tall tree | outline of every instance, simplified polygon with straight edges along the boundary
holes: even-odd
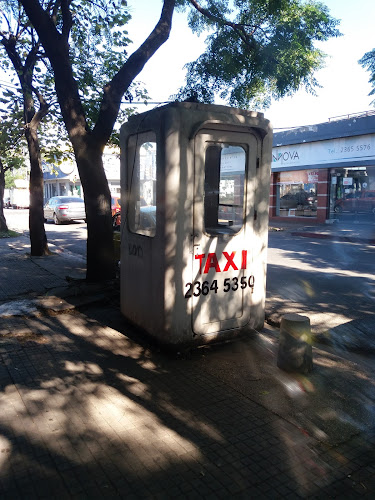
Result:
[[[8,229],[4,213],[4,203],[5,177],[7,172],[18,168],[24,165],[23,150],[25,146],[24,142],[22,120],[22,114],[17,110],[17,106],[15,105],[12,113],[1,105],[0,112],[0,231],[7,231]],[[3,105],[6,101],[0,99]]]
[[[245,108],[258,105],[268,107],[272,98],[278,99],[294,93],[303,85],[307,91],[314,93],[315,87],[319,86],[314,76],[314,72],[323,66],[325,54],[314,46],[314,42],[341,35],[337,29],[338,21],[330,17],[328,8],[322,4],[314,1],[286,0],[238,0],[233,2],[237,8],[230,8],[231,2],[226,1],[206,0],[204,9],[196,0],[190,0],[191,7],[188,16],[188,21],[192,30],[197,33],[210,26],[212,30],[206,40],[206,50],[197,60],[187,65],[187,75],[186,84],[176,96],[181,99],[188,97],[193,94],[197,99],[212,103],[217,95],[233,106]]]
[[[10,0],[1,0],[0,4],[1,10],[1,24],[0,38],[1,44],[8,58],[1,57],[0,62],[2,68],[6,70],[12,67],[17,77],[21,92],[8,90],[2,94],[7,97],[11,107],[14,102],[21,101],[23,106],[24,133],[26,138],[29,153],[30,165],[30,199],[29,220],[31,255],[36,256],[45,255],[49,253],[43,218],[43,177],[38,130],[44,117],[47,115],[49,106],[43,92],[37,88],[35,71],[40,69],[38,65],[43,56],[43,51],[36,34],[23,11],[19,6],[18,2]]]
[[[323,55],[313,47],[313,43],[338,34],[335,27],[337,23],[330,17],[326,8],[314,1],[286,0],[207,0],[201,5],[195,0],[163,0],[161,15],[151,33],[139,47],[117,67],[115,72],[103,87],[96,120],[90,127],[74,68],[74,53],[71,49],[76,24],[83,9],[91,12],[91,23],[87,25],[88,33],[101,33],[104,27],[110,28],[105,34],[120,37],[129,18],[126,0],[115,0],[109,3],[104,0],[97,0],[94,4],[87,0],[20,0],[44,48],[54,73],[56,91],[63,117],[73,148],[85,196],[88,228],[87,259],[87,280],[103,280],[113,275],[113,249],[111,225],[110,195],[104,172],[102,158],[103,149],[110,136],[120,108],[121,100],[146,63],[168,38],[171,30],[173,14],[176,8],[189,9],[189,23],[195,31],[210,30],[207,52],[189,67],[186,94],[196,93],[203,101],[212,101],[215,91],[221,91],[230,103],[247,104],[261,94],[280,96],[295,90],[302,84],[313,88],[316,84],[312,74],[321,63]],[[98,68],[104,63],[99,58],[96,62]],[[108,25],[109,15],[113,22]]]
[[[369,94],[369,96],[374,96],[375,94],[375,48],[370,51],[364,54],[364,56],[359,60],[359,64],[364,68],[370,73],[370,77],[369,81],[372,87],[372,89]],[[375,99],[370,103],[375,106]]]

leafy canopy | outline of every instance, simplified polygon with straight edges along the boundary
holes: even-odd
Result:
[[[23,128],[22,113],[19,109],[17,102],[13,103],[11,109],[7,103],[8,107],[4,106],[4,99],[0,98],[0,169],[5,173],[19,168],[25,166],[25,159],[24,152],[26,149],[26,142],[24,137]],[[10,185],[6,187],[12,187]]]
[[[97,121],[104,88],[125,63],[128,57],[128,48],[131,43],[126,26],[131,18],[130,14],[127,8],[127,2],[123,0],[115,0],[111,2],[100,0],[95,2],[84,0],[70,1],[70,8],[72,19],[72,25],[69,38],[70,52],[70,59],[72,63],[74,77],[78,84],[80,96],[86,115],[87,123],[91,129]],[[133,82],[124,95],[124,101],[131,102],[134,97],[147,100],[147,92],[139,82]],[[123,120],[130,111],[122,108],[118,119]],[[57,28],[62,30],[62,25],[57,24]],[[112,142],[116,142],[116,138],[112,137]]]
[[[368,71],[370,72],[370,77],[369,81],[372,87],[372,89],[369,94],[369,96],[371,96],[375,95],[375,48],[370,51],[364,54],[364,56],[359,60],[359,64]],[[375,106],[375,98],[371,103],[371,104]]]
[[[5,122],[14,123],[14,132],[21,139],[28,127],[37,130],[38,137],[41,141],[41,154],[45,160],[50,161],[60,154],[62,144],[67,141],[67,136],[62,126],[53,84],[53,77],[50,66],[38,38],[23,9],[16,0],[0,0],[0,66],[10,81],[0,86],[0,96],[2,118]],[[48,113],[48,124],[43,120]]]
[[[77,82],[80,97],[88,127],[92,129],[97,119],[104,87],[126,61],[128,56],[127,48],[131,44],[126,27],[131,17],[124,0],[116,0],[109,2],[99,0],[95,2],[84,0],[74,0],[69,3],[71,22],[68,39],[74,77]],[[0,0],[0,67],[11,76],[11,85],[5,89],[0,86],[0,95],[4,105],[17,101],[23,107],[25,94],[20,88],[19,77],[28,74],[29,87],[26,93],[32,98],[36,113],[40,108],[40,102],[38,98],[42,96],[48,107],[47,123],[39,127],[43,159],[52,162],[58,158],[62,151],[70,149],[61,117],[54,86],[54,75],[44,49],[23,8],[17,0]],[[41,4],[49,13],[62,37],[65,29],[62,10],[58,1],[41,0]],[[134,97],[147,100],[147,92],[139,82],[133,82],[124,96],[124,102],[131,102]],[[4,49],[6,44],[11,47],[17,62],[16,67]],[[133,111],[121,106],[118,120],[122,120]],[[118,144],[118,134],[116,130],[111,138],[112,143]]]
[[[253,104],[268,105],[272,97],[277,99],[295,92],[301,85],[311,92],[319,85],[313,75],[316,70],[322,67],[325,53],[315,47],[315,43],[340,35],[337,28],[338,22],[330,16],[328,8],[321,3],[310,0],[304,2],[299,0],[207,0],[199,4],[194,0],[181,1],[177,3],[181,9],[188,10],[188,22],[193,31],[199,34],[209,28],[209,34],[206,40],[206,51],[195,61],[187,64],[186,86],[180,89],[177,98],[182,99],[194,96],[198,99],[207,102],[213,102],[217,95],[231,105],[245,108]]]

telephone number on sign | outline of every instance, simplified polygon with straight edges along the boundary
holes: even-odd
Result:
[[[248,278],[243,276],[240,279],[236,277],[223,279],[224,280],[220,288],[217,280],[213,280],[212,282],[206,281],[196,281],[192,283],[186,283],[185,288],[186,286],[187,290],[185,294],[185,298],[190,298],[193,296],[198,297],[201,295],[207,296],[210,293],[217,293],[221,288],[225,293],[231,291],[236,291],[240,289],[250,288],[253,293],[254,283],[254,276],[252,275]]]

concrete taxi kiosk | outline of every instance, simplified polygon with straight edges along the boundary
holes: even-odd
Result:
[[[170,104],[129,118],[121,130],[121,168],[122,214],[121,265],[121,311],[126,318],[163,344],[176,348],[226,340],[263,328],[266,278],[266,259],[268,232],[268,206],[272,141],[272,127],[262,114],[223,106],[185,102]]]

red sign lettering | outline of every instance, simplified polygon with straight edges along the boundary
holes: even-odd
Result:
[[[219,263],[219,259],[215,253],[208,253],[207,257],[206,259],[206,254],[199,254],[195,255],[195,259],[199,261],[199,273],[202,274],[202,267],[203,269],[203,273],[206,274],[211,270],[209,269],[215,269],[216,272],[225,272],[231,269],[237,271],[240,264],[240,269],[247,269],[247,250],[241,250],[241,259],[237,258],[237,264],[235,261],[236,254],[240,252],[234,251],[230,253],[224,251],[222,254],[225,257],[226,261],[225,265],[222,271],[221,271]]]
[[[241,269],[246,269],[247,267],[247,250],[242,250],[242,258]]]
[[[217,272],[221,272],[220,269],[218,262],[218,260],[215,253],[209,253],[207,259],[206,264],[204,269],[204,273],[208,273],[210,268],[215,268],[216,273]]]
[[[200,264],[199,271],[200,275],[202,272],[202,266],[203,260],[205,256],[205,254],[198,254],[200,255],[195,255],[195,259],[196,259],[200,261],[199,264]]]
[[[223,252],[223,255],[226,257],[227,261],[227,262],[223,270],[223,272],[228,271],[230,266],[232,266],[234,270],[238,270],[238,268],[233,261],[233,259],[235,255],[236,252],[235,251],[230,254],[229,256],[228,252]]]

